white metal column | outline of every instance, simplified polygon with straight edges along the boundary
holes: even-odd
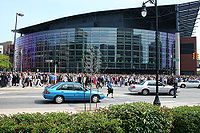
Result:
[[[175,57],[176,59],[174,63],[175,63],[175,75],[180,75],[180,33],[175,33]]]

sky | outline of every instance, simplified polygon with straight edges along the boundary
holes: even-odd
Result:
[[[14,35],[15,34],[10,31],[13,30],[15,26],[15,21],[16,13],[22,13],[25,15],[22,17],[18,17],[17,29],[26,27],[37,24],[56,19],[63,17],[92,12],[117,9],[133,8],[140,7],[142,6],[143,0],[5,0],[1,0],[0,15],[0,43],[2,42],[9,41],[13,41],[14,39]],[[158,0],[158,5],[179,4],[194,1],[198,1],[196,0]],[[200,50],[200,20],[198,20],[199,23],[195,26],[198,26],[195,31],[194,36],[198,37],[197,38],[197,48],[199,52]],[[148,4],[146,5],[148,6],[152,6],[154,5]],[[199,17],[197,18],[200,18],[200,14]]]

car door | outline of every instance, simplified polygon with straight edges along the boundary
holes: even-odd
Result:
[[[156,82],[149,82],[147,86],[148,86],[150,93],[155,93],[156,91]]]
[[[64,97],[66,101],[70,101],[74,100],[74,88],[73,84],[64,84],[58,88],[57,89],[58,92],[59,90],[59,94],[64,96]]]
[[[74,99],[77,100],[84,100],[84,89],[82,85],[80,84],[74,84]],[[85,97],[86,99],[86,94]]]
[[[156,82],[149,82],[148,85],[148,87],[151,93],[156,93]],[[165,87],[162,83],[159,82],[158,85],[158,91],[159,93],[163,93],[167,92],[166,88]]]
[[[196,81],[197,83],[196,87],[198,87],[198,89],[200,85],[200,81],[198,80]]]
[[[194,79],[193,83],[193,87],[198,87],[199,85],[199,81],[196,80],[196,82]]]
[[[169,92],[169,88],[162,83],[160,82],[158,83],[159,89],[159,93],[168,93]]]
[[[193,85],[195,85],[193,81],[187,81],[186,87],[196,87]]]

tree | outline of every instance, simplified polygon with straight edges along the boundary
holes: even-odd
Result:
[[[12,64],[9,60],[9,56],[8,56],[1,54],[0,57],[0,70],[4,70],[5,69],[9,71],[11,70],[12,66]]]

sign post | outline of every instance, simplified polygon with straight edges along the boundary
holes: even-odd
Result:
[[[48,62],[49,66],[49,74],[50,72],[50,63],[54,62],[52,61],[54,60],[45,60],[45,62]]]
[[[173,58],[173,60],[174,62],[178,62],[179,60],[180,59]]]

